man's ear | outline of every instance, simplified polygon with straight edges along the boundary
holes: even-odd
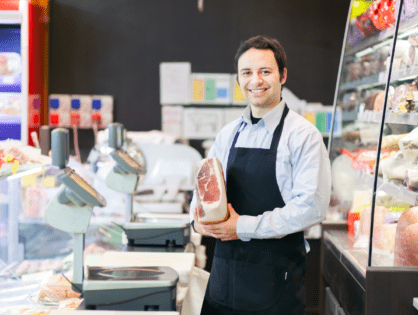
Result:
[[[283,73],[280,80],[281,84],[284,84],[286,82],[287,78],[287,68],[284,68],[283,71]]]

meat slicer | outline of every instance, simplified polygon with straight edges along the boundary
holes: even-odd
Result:
[[[60,230],[74,234],[73,290],[83,294],[85,307],[89,309],[122,310],[167,311],[176,310],[176,287],[179,277],[176,271],[169,267],[87,267],[87,277],[84,279],[84,256],[85,236],[94,206],[106,206],[106,200],[91,186],[73,170],[67,166],[69,155],[69,134],[67,129],[57,128],[52,133],[52,165],[59,168],[58,178],[62,184],[57,194],[47,206],[45,212],[45,217],[49,225]],[[125,165],[123,169],[126,173],[129,169]],[[135,168],[134,164],[128,167]],[[132,175],[129,179],[133,182]]]

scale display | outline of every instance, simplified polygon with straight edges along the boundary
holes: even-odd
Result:
[[[143,172],[144,172],[144,167],[141,165],[127,153],[125,151],[121,150],[116,150],[112,152],[116,155],[118,164],[119,163],[125,163],[134,173],[139,174]]]
[[[66,167],[63,174],[60,177],[61,181],[69,188],[87,202],[97,206],[106,206],[106,201],[102,195],[100,194],[89,184],[73,170],[68,167]]]

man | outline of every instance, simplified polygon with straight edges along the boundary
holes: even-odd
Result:
[[[227,197],[230,216],[226,222],[210,225],[203,225],[198,222],[195,198],[192,202],[194,229],[200,234],[217,238],[215,253],[211,273],[204,300],[201,314],[257,314],[262,315],[294,314],[300,315],[305,313],[305,262],[306,250],[303,230],[322,221],[330,199],[331,183],[330,164],[321,134],[312,124],[288,108],[281,98],[281,89],[287,78],[286,57],[284,50],[278,41],[266,36],[257,36],[241,44],[235,57],[235,63],[238,73],[237,79],[243,94],[249,103],[242,116],[224,127],[218,135],[208,157],[216,156],[222,163],[226,181]]]

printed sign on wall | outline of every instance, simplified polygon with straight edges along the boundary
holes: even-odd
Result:
[[[230,74],[192,73],[192,104],[231,104],[231,97]]]
[[[247,105],[247,103],[243,95],[240,87],[238,84],[237,79],[236,81],[237,76],[236,74],[232,74],[231,77],[231,84],[233,92],[232,99],[232,104],[237,105]]]
[[[215,138],[221,129],[223,125],[223,109],[199,109],[190,108],[184,109],[183,122],[183,137],[187,139],[202,139]]]

